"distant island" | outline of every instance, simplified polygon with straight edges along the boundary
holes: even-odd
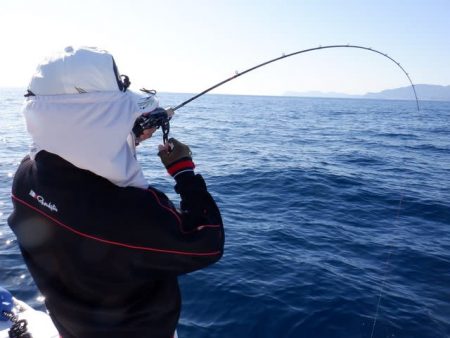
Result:
[[[347,98],[370,99],[404,100],[415,100],[413,91],[410,85],[398,88],[383,90],[384,91],[374,93],[370,92],[363,95],[355,95],[333,92],[322,92],[318,91],[298,92],[289,91],[284,93],[284,96],[318,97],[327,98]],[[414,86],[419,100],[450,101],[450,85],[446,86],[439,85],[419,84]]]

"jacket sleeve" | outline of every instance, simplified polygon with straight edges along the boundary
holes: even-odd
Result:
[[[148,213],[148,236],[152,238],[156,250],[150,251],[148,255],[144,254],[142,264],[156,272],[179,275],[203,268],[218,261],[223,256],[224,240],[224,230],[220,212],[214,200],[207,190],[204,179],[199,175],[187,175],[177,180],[175,191],[181,196],[180,210],[176,209],[166,195],[155,189],[149,187],[148,192],[152,197],[153,203],[149,203]]]

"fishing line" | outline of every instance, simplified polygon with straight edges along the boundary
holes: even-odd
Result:
[[[420,111],[419,102],[415,87],[408,73],[401,65],[401,64],[387,54],[372,48],[356,45],[347,44],[345,45],[329,45],[316,47],[302,50],[298,51],[288,54],[284,54],[281,56],[267,61],[245,70],[241,72],[237,72],[232,76],[212,86],[197,94],[173,108],[171,109],[175,111],[196,99],[216,88],[247,73],[259,68],[280,60],[296,55],[313,51],[326,49],[337,48],[355,48],[370,51],[381,55],[387,58],[393,62],[403,71],[412,87],[418,111]]]
[[[390,245],[388,256],[386,260],[385,265],[386,266],[384,275],[380,287],[377,302],[376,309],[373,320],[370,338],[373,338],[374,336],[376,324],[379,316],[379,310],[381,303],[381,301],[385,286],[390,264],[390,260],[394,250],[394,239]],[[398,227],[400,215],[404,198],[404,192],[402,192],[400,199],[398,203],[394,225],[394,229]]]

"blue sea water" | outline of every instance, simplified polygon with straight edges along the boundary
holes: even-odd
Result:
[[[308,337],[405,337],[429,338],[450,337],[450,102],[422,102],[419,113],[413,101],[395,101],[216,95],[207,95],[179,110],[172,121],[171,135],[190,145],[198,172],[204,176],[222,211],[226,229],[226,245],[224,257],[216,265],[180,278],[183,297],[183,308],[178,331],[181,338],[192,337],[234,338],[247,337],[287,338]],[[28,150],[29,140],[20,113],[22,90],[2,89],[0,95],[0,284],[37,308],[43,308],[42,300],[21,258],[15,238],[5,223],[11,210],[10,187],[15,168]],[[155,153],[162,134],[158,133],[141,146],[139,157],[150,182],[176,200],[172,181],[164,172]],[[162,106],[175,106],[190,95],[161,93]]]

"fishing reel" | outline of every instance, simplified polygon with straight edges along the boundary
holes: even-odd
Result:
[[[167,110],[159,107],[148,113],[145,113],[138,117],[135,122],[132,130],[137,140],[142,135],[144,130],[154,128],[158,129],[161,127],[163,134],[163,142],[164,144],[168,142],[168,136],[170,129],[170,124],[169,122],[171,118],[168,114]]]

